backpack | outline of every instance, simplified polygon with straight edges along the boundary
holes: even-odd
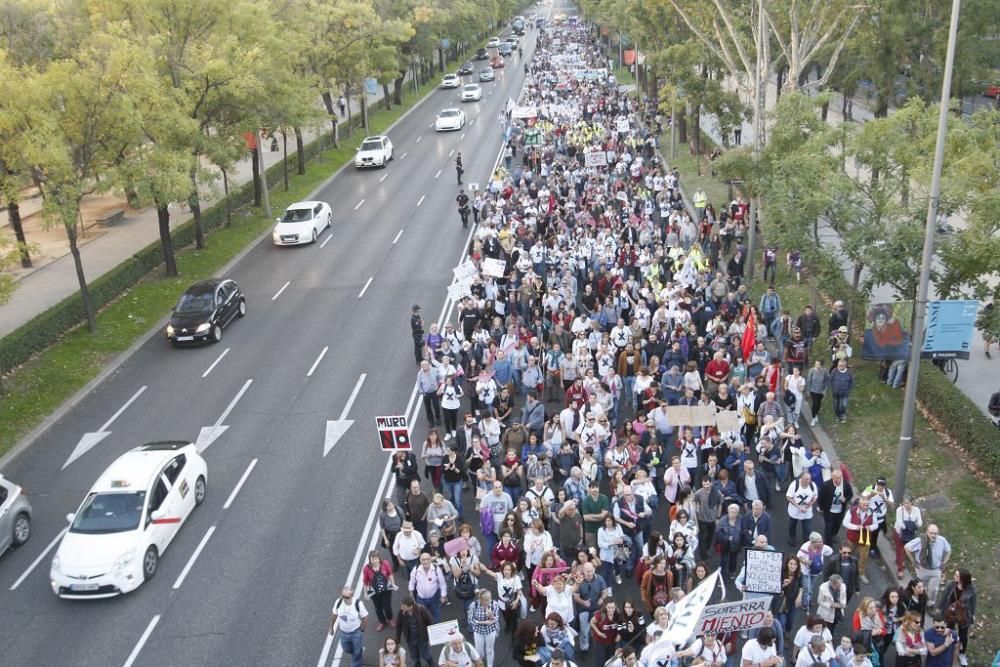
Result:
[[[388,589],[388,578],[380,571],[375,571],[372,581],[371,587],[374,594],[380,594],[384,592]]]
[[[455,593],[458,598],[462,600],[471,600],[475,595],[475,584],[470,573],[465,571],[464,570],[456,580],[455,587]]]
[[[446,661],[451,661],[453,654],[450,643],[445,646],[443,653]],[[473,646],[468,642],[464,642],[465,653],[471,658],[473,655],[477,655]]]

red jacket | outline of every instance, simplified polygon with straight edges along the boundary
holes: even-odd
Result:
[[[870,533],[875,524],[875,517],[869,509],[866,516],[862,518],[860,515],[860,506],[856,505],[849,510],[847,522],[858,527],[858,529],[847,528],[846,535],[848,541],[858,544],[867,545],[871,545],[871,537]]]

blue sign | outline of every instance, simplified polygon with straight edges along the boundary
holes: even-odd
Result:
[[[366,78],[364,81],[365,94],[370,95],[377,95],[378,91],[378,84],[377,79],[373,78]]]
[[[969,359],[974,328],[980,302],[973,300],[959,300],[957,301],[931,301],[928,306],[926,333],[920,357],[933,359],[950,358]]]

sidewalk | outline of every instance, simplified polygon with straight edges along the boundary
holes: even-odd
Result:
[[[999,388],[995,373],[1000,369],[1000,359],[990,360],[985,358],[985,343],[978,329],[973,334],[971,357],[967,360],[958,360],[959,370],[958,386],[986,415],[986,408],[991,394]],[[846,256],[840,252],[841,240],[836,231],[831,228],[825,219],[820,219],[819,236],[822,244],[833,252],[838,257],[846,279],[851,282],[853,276],[853,266]],[[853,122],[867,122],[875,117],[864,101],[855,97],[852,103],[853,109],[852,118]],[[702,130],[721,147],[722,141],[714,116],[703,113]],[[829,107],[828,122],[835,123],[843,122],[842,110],[842,98],[839,93],[834,93]],[[880,285],[873,290],[872,299],[876,302],[891,302],[896,300],[893,289],[887,285]],[[772,78],[768,83],[765,105],[768,112],[773,109],[776,99],[776,81]],[[752,124],[744,124],[742,131],[742,146],[752,145],[754,136]],[[965,222],[963,216],[954,215],[948,221],[956,229],[964,228]],[[998,368],[991,367],[995,362]],[[890,107],[889,114],[895,110]],[[935,292],[931,289],[932,299]]]
[[[0,307],[0,337],[5,336],[39,314],[78,291],[78,283],[65,232],[61,225],[44,228],[41,216],[42,198],[33,189],[26,192],[20,206],[26,241],[39,245],[39,252],[32,254],[33,268],[23,270],[18,263],[11,271],[19,284],[8,304]],[[94,195],[85,198],[81,207],[84,225],[79,244],[85,274],[89,284],[159,238],[157,215],[153,207],[130,211],[121,196]],[[253,176],[249,152],[245,158],[238,162],[229,176],[230,191],[250,181]],[[221,176],[200,190],[202,208],[207,209],[223,198]],[[125,208],[126,214],[123,220],[109,227],[98,226],[94,221],[106,212]],[[189,210],[171,204],[171,228],[191,220]],[[331,127],[325,119],[317,128],[303,128],[303,140],[307,144]],[[279,163],[284,153],[270,151],[266,141],[262,157],[267,168]],[[0,216],[0,232],[13,234],[5,206]],[[289,135],[289,169],[294,170],[295,136]],[[382,100],[383,92],[380,86],[376,95],[368,95],[369,108]],[[351,100],[352,113],[356,116],[360,111],[359,99],[355,98]]]

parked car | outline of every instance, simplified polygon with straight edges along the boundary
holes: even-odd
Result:
[[[393,157],[393,148],[391,140],[386,136],[380,135],[365,138],[359,147],[354,161],[355,167],[359,169],[369,167],[384,167]]]
[[[30,536],[31,530],[32,508],[23,489],[0,474],[0,556],[11,547],[19,547],[26,543]]]
[[[171,316],[165,332],[168,341],[175,345],[208,341],[217,342],[221,341],[224,328],[237,317],[242,318],[247,314],[246,298],[236,281],[229,279],[213,278],[197,282],[187,289],[180,298]]]

